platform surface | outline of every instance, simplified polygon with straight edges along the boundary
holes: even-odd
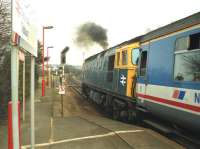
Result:
[[[35,148],[38,149],[183,149],[183,147],[163,136],[154,131],[130,124],[125,123],[118,121],[116,121],[104,116],[96,107],[87,101],[80,98],[80,96],[68,89],[64,98],[64,117],[61,116],[61,108],[60,97],[54,89],[46,89],[46,96],[41,98],[40,95],[40,91],[35,92],[39,94],[35,100]],[[27,100],[26,107],[26,121],[21,121],[22,137],[22,149],[26,149],[30,148],[30,104]],[[7,148],[7,137],[5,134],[6,130],[6,122],[0,127],[0,131],[5,133],[0,133],[0,137],[6,139],[1,139],[0,144],[0,148]]]

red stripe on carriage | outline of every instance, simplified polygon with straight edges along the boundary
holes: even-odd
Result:
[[[179,102],[173,101],[166,99],[158,97],[147,95],[137,93],[137,96],[140,97],[145,98],[145,99],[154,101],[170,105],[185,109],[190,110],[196,112],[200,112],[200,107],[199,107],[192,105],[187,104]]]

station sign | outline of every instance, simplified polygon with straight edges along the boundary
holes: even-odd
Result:
[[[19,34],[19,46],[26,50],[28,52],[35,56],[37,56],[37,29],[33,22],[36,22],[34,21],[33,20],[33,12],[31,8],[30,1],[31,0],[12,0],[12,32],[14,37],[16,33],[18,36]]]
[[[65,86],[63,85],[59,85],[59,94],[61,95],[65,94]]]

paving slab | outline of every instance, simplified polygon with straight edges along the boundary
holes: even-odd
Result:
[[[135,149],[176,149],[180,148],[180,146],[174,145],[171,143],[171,144],[168,142],[164,141],[161,139],[151,134],[155,132],[153,132],[149,133],[148,131],[144,131],[143,132],[129,133],[123,134],[123,133],[118,135],[131,146]]]
[[[82,118],[87,120],[92,123],[94,123],[100,125],[100,126],[110,130],[113,131],[131,130],[143,130],[144,128],[139,127],[139,126],[127,124],[127,123],[122,122],[114,120],[104,117],[96,116],[86,115],[84,116],[79,116]]]
[[[80,117],[66,117],[64,118],[54,118],[53,127],[53,139],[54,141],[64,139],[78,138],[87,136],[103,134],[110,132],[108,130],[98,126],[90,123],[85,120],[80,118]]]
[[[50,97],[50,96],[41,97],[40,90],[39,88],[36,92],[35,105],[35,143],[37,144],[47,142],[49,141],[50,131],[51,130],[50,123],[51,118],[52,114],[52,100]],[[26,119],[25,121],[21,121],[22,139],[22,145],[29,145],[30,143],[30,101],[28,100],[26,104]],[[46,93],[49,94],[50,90],[46,90]]]
[[[65,143],[54,145],[51,146],[51,149],[82,149],[133,149],[128,144],[118,137],[116,136],[109,136],[107,137],[95,139],[91,139],[79,141],[77,141]]]

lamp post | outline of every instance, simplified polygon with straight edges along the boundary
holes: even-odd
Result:
[[[52,26],[44,26],[43,29],[43,36],[42,34],[43,38],[43,42],[42,55],[42,96],[45,96],[45,85],[44,72],[44,30],[47,29],[51,29],[54,27]]]
[[[47,87],[49,84],[49,68],[48,64],[49,58],[49,49],[52,48],[53,48],[53,46],[49,46],[48,48],[47,46],[47,67],[46,65],[47,69],[47,81],[46,79],[47,83]]]

